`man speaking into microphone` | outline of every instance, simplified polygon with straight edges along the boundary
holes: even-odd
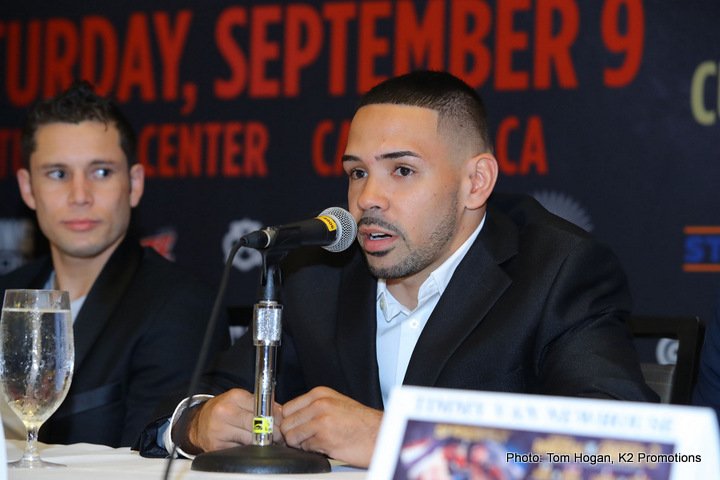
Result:
[[[382,82],[364,95],[351,123],[343,163],[348,179],[348,207],[358,225],[357,246],[336,254],[313,249],[293,250],[282,268],[285,275],[282,347],[279,352],[274,439],[361,467],[368,467],[391,389],[400,384],[464,389],[648,401],[658,400],[644,382],[624,320],[632,305],[626,280],[616,256],[579,228],[547,212],[530,197],[493,193],[498,173],[482,101],[472,88],[446,72],[414,72]],[[217,366],[205,376],[203,390],[217,396],[175,413],[163,446],[170,452],[174,441],[188,455],[252,443],[254,348],[247,334],[218,360]]]

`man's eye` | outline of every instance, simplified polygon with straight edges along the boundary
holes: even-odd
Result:
[[[93,177],[98,178],[104,178],[108,177],[113,174],[113,170],[112,169],[103,167],[104,168],[98,168],[93,171]]]
[[[358,169],[354,169],[349,172],[349,177],[352,179],[360,179],[365,177],[367,173],[363,170]]]
[[[395,173],[399,176],[403,176],[403,177],[411,175],[413,172],[412,168],[401,166],[396,168]]]
[[[65,178],[66,176],[66,172],[58,169],[59,170],[51,170],[47,172],[47,176],[52,179],[60,180]]]

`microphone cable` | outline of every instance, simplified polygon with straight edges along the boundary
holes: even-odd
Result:
[[[186,398],[190,397],[187,405],[191,405],[197,389],[205,364],[213,334],[215,330],[223,300],[234,258],[238,251],[243,245],[238,239],[233,245],[227,257],[214,305],[208,323],[196,366],[192,375]],[[163,480],[168,480],[172,463],[177,454],[177,444],[173,442],[173,448],[166,465]],[[168,428],[172,429],[173,425],[169,425]]]

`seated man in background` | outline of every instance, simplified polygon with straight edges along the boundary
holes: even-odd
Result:
[[[348,206],[359,226],[357,246],[341,254],[297,250],[285,263],[283,342],[279,352],[274,437],[293,447],[315,451],[357,466],[368,467],[391,389],[400,384],[477,390],[648,401],[658,400],[644,382],[625,318],[632,306],[626,279],[616,257],[581,229],[549,213],[528,196],[493,193],[498,174],[482,100],[473,89],[447,72],[415,72],[380,83],[363,97],[351,123],[343,164],[349,180]],[[218,396],[189,406],[183,401],[172,418],[169,433],[159,437],[168,452],[175,441],[186,455],[221,449],[252,442],[254,355],[253,339],[247,334],[223,355],[204,379],[204,391]],[[153,439],[169,423],[160,420],[146,429],[144,440]],[[144,455],[167,454],[140,441]]]
[[[697,381],[693,394],[693,402],[695,405],[712,407],[715,411],[720,423],[720,298],[716,305],[715,313],[713,318],[707,325],[703,344],[700,357],[700,363]]]
[[[30,263],[0,278],[0,293],[11,288],[61,289],[69,292],[74,323],[75,368],[69,393],[55,414],[41,427],[39,440],[49,443],[90,442],[118,447],[130,445],[151,417],[154,407],[169,389],[179,389],[188,382],[195,365],[213,304],[213,291],[149,248],[144,248],[128,232],[132,208],[138,205],[144,189],[143,167],[135,162],[135,135],[129,123],[114,103],[95,94],[89,84],[80,81],[56,97],[40,103],[30,112],[22,133],[22,151],[24,166],[17,174],[21,195],[28,207],[35,211],[40,229],[49,241],[50,256]],[[229,347],[228,326],[220,323],[213,338],[212,352]],[[13,415],[6,404],[2,419],[7,422]]]

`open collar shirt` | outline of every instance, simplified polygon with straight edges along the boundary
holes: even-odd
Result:
[[[376,319],[377,323],[376,344],[376,351],[381,390],[384,404],[387,405],[392,388],[402,383],[413,351],[425,325],[450,281],[455,270],[471,247],[484,225],[485,217],[484,215],[479,226],[461,246],[423,282],[419,289],[417,305],[412,311],[396,300],[387,288],[386,279],[378,279],[376,303]]]

